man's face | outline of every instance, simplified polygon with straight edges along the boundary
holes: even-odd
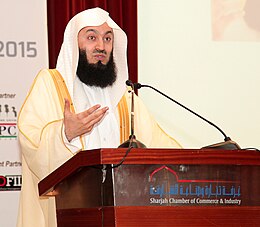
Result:
[[[113,42],[114,40],[112,28],[111,28],[106,24],[108,23],[105,23],[99,26],[88,26],[80,30],[78,34],[78,41],[79,49],[86,52],[87,59],[90,64],[95,64],[99,62],[100,61],[101,63],[105,65],[108,63],[113,47]]]

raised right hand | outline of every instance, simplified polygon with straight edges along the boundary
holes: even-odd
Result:
[[[100,121],[108,110],[108,107],[99,108],[102,107],[98,104],[80,113],[75,114],[71,112],[70,108],[70,104],[69,100],[65,99],[64,116],[64,118],[65,134],[68,140],[69,141],[70,141],[75,138],[89,132],[93,129],[94,125]]]

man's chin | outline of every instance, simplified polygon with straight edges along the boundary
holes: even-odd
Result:
[[[108,65],[106,64],[109,62],[100,60],[96,60],[94,61],[89,61],[89,64],[96,65],[100,65],[100,64],[104,65]]]
[[[96,63],[98,64],[107,65],[107,62],[104,62],[100,60]]]

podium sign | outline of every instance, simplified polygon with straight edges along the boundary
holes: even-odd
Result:
[[[118,206],[202,206],[224,206],[228,205],[235,206],[260,206],[259,184],[257,182],[260,176],[260,166],[253,168],[258,174],[253,174],[253,177],[247,175],[247,171],[250,171],[251,167],[245,166],[213,165],[187,165],[184,164],[180,165],[125,165],[115,170],[114,185],[118,185],[115,189],[115,205]],[[248,188],[248,182],[242,180],[249,178],[252,180],[251,189]]]
[[[213,225],[220,223],[227,223],[230,215],[236,216],[236,221],[230,220],[231,224],[244,222],[251,225],[259,222],[260,206],[260,153],[253,151],[238,150],[234,151],[210,150],[162,149],[132,149],[124,163],[118,167],[114,168],[114,164],[118,164],[125,155],[126,149],[100,149],[102,150],[83,151],[79,153],[39,183],[39,195],[54,194],[56,198],[58,221],[59,226],[80,226],[86,224],[93,226],[134,226],[150,224],[156,226],[172,226],[178,216],[180,223],[191,223],[196,224],[192,219],[192,215],[201,216],[198,226],[202,224],[202,220],[206,220]],[[168,215],[171,215],[171,222]]]

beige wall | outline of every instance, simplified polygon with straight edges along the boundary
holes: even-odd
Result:
[[[233,33],[232,28],[229,28],[229,39],[216,41],[212,40],[211,9],[211,0],[139,0],[138,4],[139,38],[139,82],[153,86],[205,117],[217,125],[243,148],[250,147],[260,148],[260,91],[259,87],[260,81],[260,41],[252,40],[250,35],[245,35],[248,31],[241,25],[234,25],[237,30]],[[198,148],[210,144],[223,141],[223,137],[218,131],[186,111],[147,88],[138,91],[150,110],[164,129],[177,139],[184,147]],[[238,0],[227,0],[231,3]],[[243,41],[238,39],[244,37]]]

